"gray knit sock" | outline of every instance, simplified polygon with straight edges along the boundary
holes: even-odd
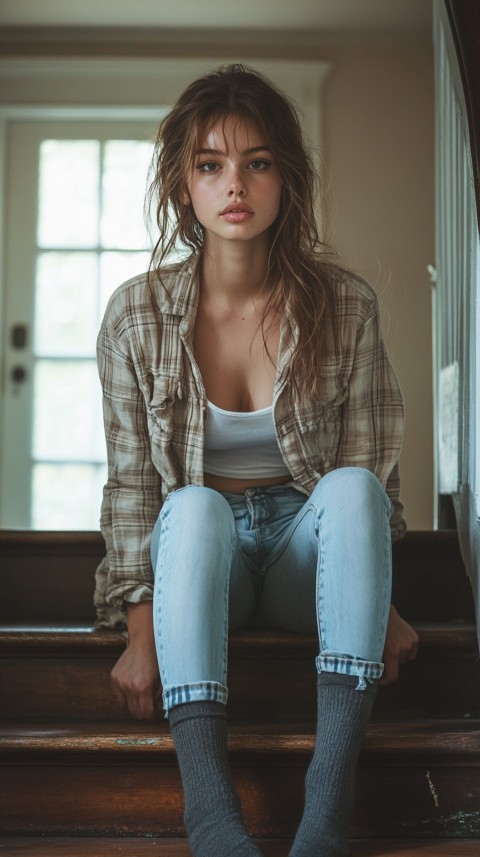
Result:
[[[169,711],[169,720],[179,762],[184,793],[184,818],[193,857],[260,857],[260,853],[247,833],[242,820],[240,805],[229,771],[227,753],[227,722],[225,705],[214,702],[193,702],[176,706]]]
[[[304,814],[290,853],[290,857],[346,857],[348,853],[348,828],[353,804],[355,775],[358,758],[375,699],[378,682],[369,683],[365,690],[357,690],[359,679],[355,676],[346,676],[334,673],[323,672],[318,675],[318,719],[315,752],[306,776],[306,793]]]

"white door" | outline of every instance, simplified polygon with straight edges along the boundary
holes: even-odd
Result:
[[[98,529],[102,487],[105,477],[105,454],[101,413],[101,395],[95,360],[96,335],[108,297],[122,281],[148,268],[149,246],[144,218],[144,200],[155,126],[146,122],[12,121],[7,128],[5,231],[4,300],[0,527],[10,528],[59,529]]]

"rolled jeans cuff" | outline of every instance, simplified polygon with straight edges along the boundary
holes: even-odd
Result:
[[[164,708],[167,716],[170,708],[191,702],[204,701],[212,701],[221,703],[226,705],[228,696],[228,691],[226,686],[216,682],[200,682],[192,684],[187,684],[165,689],[162,695]]]
[[[384,664],[381,662],[369,661],[347,655],[330,653],[332,654],[320,654],[316,659],[316,664],[317,672],[331,672],[359,677],[359,683],[357,689],[362,690],[366,689],[367,684],[380,679],[384,670]]]

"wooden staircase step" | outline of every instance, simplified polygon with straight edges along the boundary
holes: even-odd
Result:
[[[41,837],[0,838],[0,854],[4,857],[191,857],[191,852],[185,839],[133,838],[119,838]],[[480,840],[404,840],[374,841],[351,841],[351,857],[477,857],[480,853]],[[258,845],[264,857],[287,857],[291,844],[289,840],[258,840]]]
[[[0,532],[0,559],[2,571],[2,602],[0,606],[0,619],[27,620],[35,619],[50,621],[76,620],[94,622],[93,594],[95,570],[105,553],[105,546],[100,532],[51,532],[4,530]]]
[[[0,604],[0,621],[70,621],[94,622],[93,593],[95,570],[105,552],[104,544],[99,532],[43,532],[2,530],[0,534],[0,565],[2,569],[2,598]],[[411,531],[394,546],[394,601],[404,618],[417,621],[475,620],[472,593],[460,554],[456,532],[446,530],[433,532]]]
[[[63,834],[183,836],[181,787],[174,751],[166,723],[127,727],[123,724],[91,724],[42,727],[38,724],[2,726],[0,744],[0,829],[4,834],[59,835]],[[416,837],[447,838],[474,838],[480,828],[480,720],[428,721],[370,724],[358,771],[352,836],[359,838]],[[301,725],[240,725],[231,728],[230,749],[232,767],[249,828],[255,836],[291,837],[301,817],[305,773],[314,745],[314,733]]]
[[[96,650],[102,655],[106,650],[118,657],[125,644],[126,632],[99,628],[92,624],[73,622],[2,622],[0,628],[2,646],[8,646],[16,654],[20,654],[25,650],[48,652],[56,652],[65,648],[70,655],[94,654]],[[314,657],[317,649],[316,635],[289,632],[252,630],[233,632],[230,636],[230,649],[236,654],[256,660],[261,653],[282,660],[287,653],[297,657]],[[422,647],[428,646],[447,651],[460,651],[478,656],[476,629],[474,624],[465,621],[439,622],[416,622],[415,626],[421,635]]]
[[[0,629],[0,720],[91,721],[131,720],[128,713],[123,713],[116,707],[110,688],[110,671],[125,646],[125,638],[121,632],[77,624],[3,623]],[[275,632],[243,632],[231,634],[229,667],[230,717],[232,721],[250,720],[254,709],[258,720],[270,722],[314,721],[316,702],[314,663],[318,645],[315,636]],[[422,645],[416,662],[403,668],[400,681],[379,691],[374,714],[375,719],[435,716],[446,717],[480,716],[480,666],[475,627],[469,623],[417,623]]]
[[[46,753],[53,761],[57,755],[61,762],[67,754],[93,753],[96,758],[146,755],[169,760],[174,757],[173,743],[167,722],[163,720],[157,723],[98,723],[42,725],[36,722],[29,724],[1,724],[0,729],[0,756],[6,763],[10,755],[39,758]],[[398,756],[403,760],[410,756],[441,756],[447,762],[464,756],[473,763],[480,764],[480,718],[456,720],[427,720],[396,722],[380,722],[370,724],[362,753],[384,758]],[[303,724],[252,724],[234,724],[230,726],[229,750],[232,755],[251,756],[309,757],[314,747],[314,731]]]

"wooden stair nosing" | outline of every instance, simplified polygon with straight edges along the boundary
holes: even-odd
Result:
[[[107,838],[91,837],[1,837],[0,842],[0,854],[4,857],[72,857],[151,857],[191,857],[191,853],[185,838],[129,837]],[[351,857],[477,857],[480,853],[480,840],[430,840],[350,841]],[[287,857],[292,843],[288,840],[257,839],[256,842],[264,857]]]
[[[64,651],[68,650],[71,656],[98,649],[103,657],[108,649],[119,653],[126,645],[126,631],[101,628],[85,623],[0,622],[0,640],[3,654],[12,655],[17,651],[23,655],[26,649],[32,657],[43,657],[46,652]],[[289,657],[315,657],[319,648],[315,634],[300,634],[278,631],[234,631],[229,638],[229,650],[231,655],[257,659],[260,654],[270,657],[284,658],[287,653]],[[464,654],[478,658],[477,632],[474,624],[468,622],[430,623],[415,622],[414,626],[420,637],[420,651],[435,648],[443,652],[463,650]]]
[[[5,761],[10,757],[49,755],[54,762],[55,757],[70,754],[94,753],[98,759],[109,756],[150,754],[170,758],[176,756],[167,723],[160,722],[156,724],[139,724],[129,727],[123,723],[115,724],[99,724],[93,723],[46,726],[36,723],[29,725],[0,725],[0,755]],[[370,723],[363,747],[363,757],[375,755],[386,757],[439,756],[453,758],[462,763],[480,763],[480,719],[438,720]],[[286,724],[245,725],[241,724],[230,727],[229,749],[232,755],[309,756],[313,752],[315,738],[313,729]]]
[[[27,555],[38,556],[41,552],[50,555],[76,552],[85,555],[104,555],[105,545],[102,535],[98,530],[85,531],[47,530],[0,529],[0,555],[6,556]],[[402,554],[411,550],[424,552],[431,551],[432,547],[443,553],[448,549],[456,550],[458,546],[458,535],[456,530],[409,530],[401,540],[395,543],[394,551]]]
[[[44,723],[98,721],[131,723],[129,715],[118,708],[110,688],[110,671],[125,646],[125,637],[118,631],[97,629],[91,626],[26,624],[10,623],[0,631],[0,717],[3,722],[27,723],[32,720]],[[316,702],[314,664],[318,644],[314,635],[248,631],[231,634],[229,656],[230,714],[231,722],[249,722],[255,709],[257,718],[263,722],[314,723]],[[375,720],[424,719],[431,716],[440,719],[480,715],[480,668],[474,628],[466,623],[450,625],[417,625],[421,639],[420,652],[415,662],[402,667],[400,681],[380,689],[373,715]],[[285,697],[285,687],[293,692]]]
[[[34,558],[45,555],[50,556],[69,555],[101,557],[105,554],[105,544],[100,531],[62,531],[16,530],[2,529],[0,533],[0,555],[5,557],[24,556],[30,556]]]
[[[115,732],[108,737],[114,745],[114,752],[102,750],[97,740],[83,746],[79,752],[65,752],[57,735],[50,736],[50,744],[55,741],[55,752],[18,752],[0,753],[0,828],[4,834],[57,835],[129,835],[184,836],[180,777],[172,743],[164,738],[162,750],[148,743],[150,735],[156,742],[160,731]],[[442,755],[439,736],[431,753],[426,751],[424,734],[417,735],[417,752],[406,752],[402,735],[396,730],[394,753],[389,753],[384,733],[371,753],[365,749],[359,764],[351,835],[358,838],[427,837],[474,838],[480,828],[480,756],[465,744],[463,723],[461,729],[448,735]],[[248,742],[233,731],[231,745],[231,767],[250,831],[257,836],[290,837],[297,827],[302,811],[305,775],[314,741],[313,730],[310,736],[295,730],[262,736],[255,726]],[[125,740],[126,744],[115,745],[115,739]],[[285,741],[278,741],[278,734],[284,735]]]
[[[131,837],[104,838],[96,837],[35,837],[0,837],[0,854],[4,857],[151,857],[191,857],[191,853],[185,838]],[[480,853],[480,840],[430,840],[350,841],[351,857],[477,857]],[[264,857],[287,857],[291,846],[290,840],[257,839],[256,842]]]

